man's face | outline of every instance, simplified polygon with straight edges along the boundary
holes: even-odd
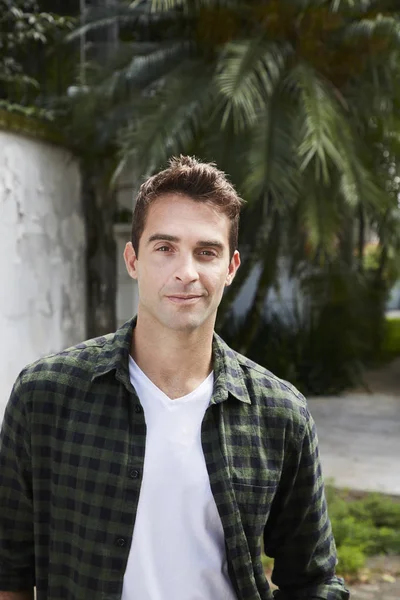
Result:
[[[236,250],[231,260],[229,258],[229,234],[230,222],[227,216],[211,205],[194,201],[190,197],[171,194],[159,198],[150,205],[144,230],[140,239],[137,257],[131,243],[127,244],[124,255],[127,268],[132,278],[137,279],[139,291],[139,317],[144,314],[168,329],[179,331],[192,331],[203,326],[213,328],[217,311],[225,286],[230,284],[240,264],[239,254]]]

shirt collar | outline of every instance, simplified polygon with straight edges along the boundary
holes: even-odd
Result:
[[[244,403],[251,404],[251,400],[244,380],[242,368],[241,368],[237,357],[237,353],[230,348],[222,339],[218,334],[214,333],[213,342],[214,370],[214,390],[212,403],[218,403],[227,399],[229,394],[233,396]]]
[[[133,390],[130,380],[129,373],[129,357],[131,346],[133,329],[136,325],[136,316],[122,325],[115,333],[105,336],[106,341],[103,346],[102,350],[99,354],[92,378],[93,380],[114,370],[116,371],[116,376],[129,390]]]
[[[238,361],[236,354],[215,332],[213,337],[214,377],[214,389],[212,403],[217,404],[227,399],[229,394],[242,402],[252,404],[243,377],[243,373]],[[115,370],[117,379],[121,381],[129,390],[133,390],[129,375],[129,357],[131,346],[133,329],[136,325],[137,318],[135,317],[121,326],[116,332],[105,337],[106,341],[103,346],[103,350],[99,354],[92,378],[91,380]]]

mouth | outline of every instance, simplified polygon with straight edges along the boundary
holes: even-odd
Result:
[[[200,295],[183,295],[180,294],[176,295],[171,295],[167,296],[168,300],[177,304],[192,304],[199,300],[202,296]]]

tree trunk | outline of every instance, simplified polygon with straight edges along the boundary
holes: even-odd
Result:
[[[116,250],[116,244],[114,236],[114,218],[116,202],[115,193],[110,187],[109,178],[104,176],[107,169],[101,170],[101,166],[92,167],[82,166],[82,195],[86,234],[86,314],[87,334],[88,338],[100,336],[115,330],[116,326],[116,285],[117,281]]]
[[[354,258],[355,238],[354,217],[347,215],[347,217],[343,220],[342,229],[340,237],[340,253],[341,259],[346,266],[351,270],[354,266]]]
[[[359,271],[362,273],[364,270],[364,258],[365,236],[365,218],[363,205],[360,202],[359,209],[359,219],[358,224],[359,228],[358,237],[358,251]]]

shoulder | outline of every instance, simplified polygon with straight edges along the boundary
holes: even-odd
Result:
[[[69,372],[73,377],[76,369],[80,371],[91,372],[97,361],[98,356],[103,353],[107,345],[113,338],[115,334],[108,334],[108,335],[96,338],[90,339],[56,353],[49,354],[27,365],[21,374],[24,380],[28,380],[38,374],[62,373]]]
[[[294,385],[287,381],[279,377],[264,367],[260,365],[243,355],[235,351],[233,351],[238,362],[244,374],[251,378],[255,382],[262,385],[266,389],[289,395],[297,403],[303,406],[306,402],[304,397]]]
[[[304,426],[310,417],[306,400],[303,394],[293,385],[289,382],[279,377],[264,367],[256,363],[247,357],[237,352],[230,348],[231,358],[232,354],[238,366],[238,372],[243,377],[244,384],[247,389],[252,405],[261,409],[268,409],[269,413],[275,414],[296,420],[300,426]]]
[[[59,352],[47,355],[29,364],[21,371],[14,385],[12,396],[22,396],[28,401],[39,395],[42,400],[47,396],[55,397],[55,393],[70,397],[78,395],[80,391],[84,392],[91,381],[100,357],[106,353],[109,343],[113,338],[115,334],[109,334],[104,336],[87,340],[83,342]]]
[[[267,430],[275,432],[275,437],[280,431],[289,446],[296,454],[306,438],[312,438],[314,434],[314,421],[309,411],[306,399],[302,393],[293,385],[289,382],[280,378],[267,369],[244,356],[235,352],[236,359],[242,372],[244,382],[251,401],[251,413],[260,417]]]
[[[260,365],[229,347],[220,337],[216,335],[215,339],[216,359],[215,363],[221,374],[220,378],[231,396],[240,402],[232,401],[228,403],[225,412],[233,425],[239,423],[242,431],[248,426],[253,435],[258,435],[258,439],[263,440],[262,444],[280,452],[286,449],[289,455],[299,455],[306,437],[312,437],[313,421],[309,411],[305,397],[295,386],[279,377],[266,368]]]

